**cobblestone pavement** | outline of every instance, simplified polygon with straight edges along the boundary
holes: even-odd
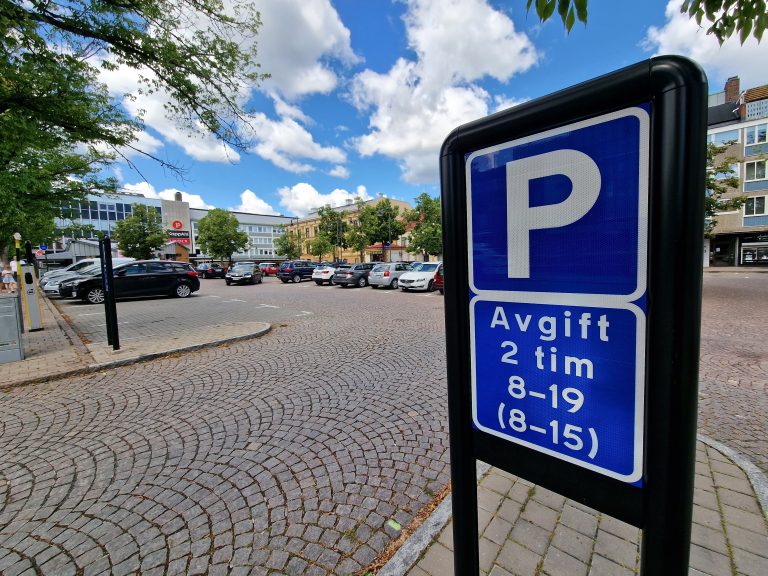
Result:
[[[179,317],[183,329],[204,329],[206,320],[273,322],[273,332],[263,338],[13,390],[0,395],[0,573],[87,574],[350,574],[367,565],[415,515],[449,480],[443,332],[443,301],[440,295],[280,284],[271,279],[260,286],[226,287],[205,280],[200,294],[189,300],[164,299],[119,303],[122,338],[165,334]],[[707,277],[702,370],[701,426],[707,434],[745,453],[765,468],[765,395],[753,387],[766,373],[759,360],[768,276],[744,280],[742,295],[751,302],[735,308],[728,304],[741,279]],[[64,302],[77,327],[92,340],[101,338],[96,307]],[[752,351],[755,356],[728,368],[733,350]],[[743,422],[750,440],[737,444]],[[736,383],[727,382],[730,374],[740,374]]]
[[[746,456],[764,472],[768,474],[768,304],[768,274],[731,274],[705,274],[701,351],[699,409],[699,431],[719,441]]]
[[[441,296],[320,287],[306,283],[273,287],[272,300],[286,318],[265,338],[10,391],[0,397],[0,573],[111,574],[349,574],[368,564],[398,532],[387,524],[391,519],[404,526],[448,481]]]

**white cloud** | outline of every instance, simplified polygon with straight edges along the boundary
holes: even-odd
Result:
[[[254,192],[249,189],[247,189],[240,194],[241,204],[237,207],[229,209],[234,211],[258,214],[276,215],[279,213],[273,209],[272,206],[262,199],[257,196]]]
[[[373,109],[369,122],[369,133],[351,141],[361,155],[382,154],[398,161],[406,181],[413,183],[431,183],[437,181],[439,149],[444,139],[455,126],[487,115],[493,102],[490,94],[473,82],[487,75],[503,82],[536,64],[538,56],[528,37],[516,31],[511,18],[489,6],[487,0],[407,0],[408,12],[404,17],[409,44],[419,58],[415,61],[400,58],[385,75],[368,69],[354,77],[350,93],[351,102],[360,110]]]
[[[340,178],[345,179],[350,176],[350,172],[345,166],[337,165],[331,170],[327,173],[331,176]]]
[[[496,95],[493,99],[494,104],[493,111],[494,113],[514,107],[519,105],[529,100],[527,99],[519,99],[509,98],[502,96]]]
[[[768,62],[768,42],[764,40],[759,44],[751,36],[742,46],[736,36],[730,38],[721,46],[713,35],[706,34],[707,21],[702,19],[702,28],[686,14],[680,13],[681,0],[669,0],[665,12],[667,23],[660,28],[649,27],[644,44],[657,55],[664,54],[675,54],[687,56],[699,63],[708,73],[710,84],[710,92],[716,92],[722,89],[725,80],[732,76],[739,76],[742,89],[760,86],[766,82],[766,62]]]
[[[278,92],[290,100],[311,93],[330,93],[338,84],[338,76],[327,63],[332,59],[348,65],[359,60],[351,48],[349,31],[343,24],[330,0],[264,0],[258,3],[262,22],[258,37],[258,58],[264,71],[272,75],[263,84],[263,90]]]
[[[321,193],[308,183],[299,183],[291,187],[284,187],[278,190],[280,198],[280,205],[286,207],[287,213],[303,216],[315,209],[328,204],[332,206],[342,206],[358,197],[364,200],[372,199],[364,186],[358,186],[355,192],[337,188],[326,194]]]
[[[182,196],[182,200],[188,202],[191,208],[212,209],[216,207],[204,201],[200,195],[192,194],[172,188],[170,188],[157,192],[153,185],[145,181],[133,184],[123,184],[122,189],[127,192],[139,193],[148,198],[162,199],[167,200],[174,200],[176,192],[181,192]]]
[[[127,111],[134,117],[142,117],[146,125],[159,133],[166,140],[174,143],[183,149],[186,154],[199,161],[221,162],[237,162],[240,157],[236,151],[200,128],[191,132],[189,128],[179,126],[178,122],[167,117],[164,104],[170,99],[166,91],[158,91],[151,94],[138,94],[140,75],[152,76],[152,72],[145,70],[141,72],[125,66],[120,66],[114,70],[101,70],[101,79],[108,87],[111,95],[121,99]],[[152,151],[157,150],[156,139],[146,134],[155,141],[144,139],[153,146]],[[133,98],[124,98],[127,93],[133,94]]]
[[[313,166],[299,161],[305,159],[335,163],[346,163],[346,154],[338,147],[325,147],[315,142],[311,134],[293,118],[283,118],[279,121],[273,121],[263,114],[259,113],[251,116],[251,123],[252,137],[258,141],[253,148],[254,152],[263,158],[288,171],[299,173],[307,172],[313,170]]]

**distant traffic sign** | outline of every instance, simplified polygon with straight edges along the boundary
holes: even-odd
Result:
[[[39,247],[39,249],[44,251],[48,249],[48,245],[46,244],[40,244]]]
[[[43,249],[39,249],[35,251],[35,255],[39,257],[40,257],[45,255],[45,250]]]

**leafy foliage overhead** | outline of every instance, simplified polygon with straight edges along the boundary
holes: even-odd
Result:
[[[259,13],[250,2],[225,3],[221,0],[75,0],[65,2],[35,0],[4,0],[0,5],[0,29],[3,33],[2,49],[9,61],[29,78],[29,82],[17,87],[17,95],[37,96],[32,99],[5,102],[16,108],[25,108],[58,129],[84,141],[124,142],[127,128],[133,135],[142,127],[141,122],[131,123],[116,107],[105,103],[105,90],[98,80],[99,68],[112,71],[123,65],[138,71],[140,83],[139,93],[165,92],[169,97],[166,107],[171,116],[189,128],[202,127],[235,147],[244,147],[238,123],[243,117],[240,98],[244,86],[254,86],[265,76],[257,71],[255,38],[260,24]],[[53,66],[67,72],[62,83],[38,85],[34,80]],[[82,122],[83,115],[71,113],[78,105],[98,108],[98,114],[87,114],[88,121]]]
[[[705,18],[710,24],[706,34],[713,34],[720,44],[737,32],[742,45],[752,35],[759,43],[768,24],[768,12],[765,0],[684,0],[681,6],[681,12],[690,16],[701,26]],[[527,0],[527,10],[535,5],[536,14],[544,22],[557,12],[567,31],[571,30],[576,20],[586,24],[588,13],[588,0]]]

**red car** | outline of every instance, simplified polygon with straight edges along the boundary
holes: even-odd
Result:
[[[269,275],[277,276],[279,269],[278,264],[269,262],[267,263],[259,263],[259,267],[265,277]]]
[[[441,265],[438,270],[435,276],[433,285],[435,289],[439,290],[440,294],[444,294],[444,276],[443,265]]]

